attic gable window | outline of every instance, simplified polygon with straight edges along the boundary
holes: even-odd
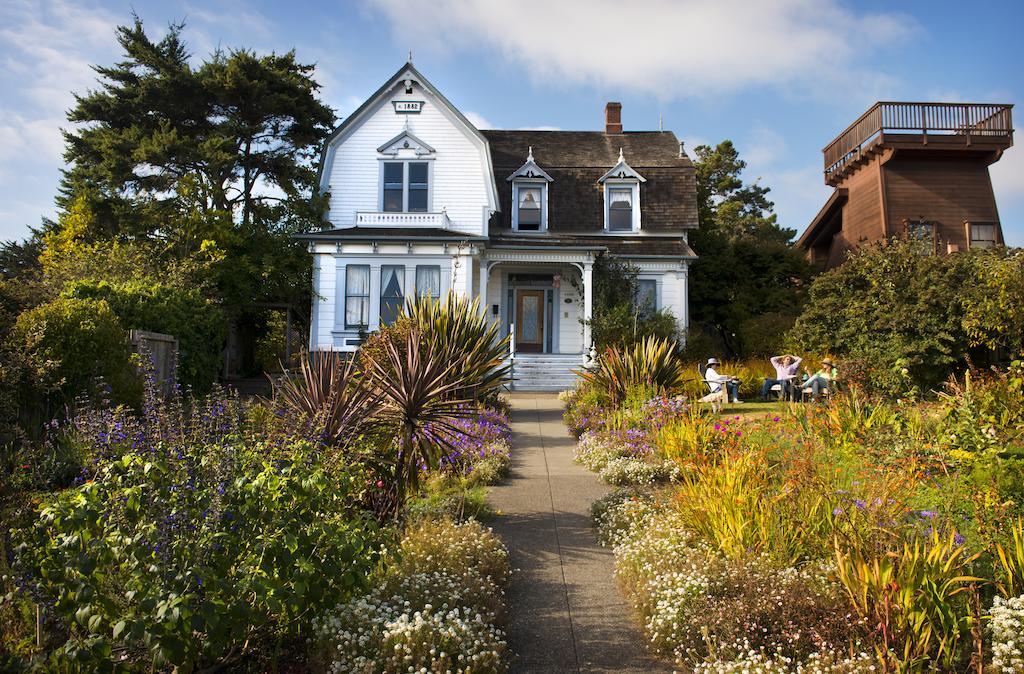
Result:
[[[548,184],[554,180],[546,172],[537,165],[530,146],[526,163],[506,179],[512,183],[512,228],[517,231],[543,231],[547,229],[548,213]]]
[[[640,185],[647,180],[627,164],[621,148],[617,164],[598,181],[604,186],[605,202],[605,230],[611,232],[635,232],[641,229],[640,206]]]
[[[430,208],[430,166],[428,162],[406,161],[383,161],[382,166],[381,197],[381,210],[385,212],[428,212]]]

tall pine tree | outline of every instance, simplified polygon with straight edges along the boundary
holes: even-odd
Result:
[[[796,230],[780,227],[768,196],[769,188],[756,184],[745,184],[741,175],[746,166],[731,141],[725,140],[713,148],[706,145],[695,147],[700,228],[691,235],[690,241],[699,258],[693,265],[690,289],[691,314],[696,325],[730,356],[761,355],[780,346],[782,336],[798,315],[803,298],[802,289],[810,279],[812,270],[802,254],[790,245]],[[711,346],[694,339],[695,348],[707,348]]]
[[[96,66],[100,87],[79,96],[67,118],[78,126],[66,133],[68,170],[64,173],[59,204],[66,209],[76,199],[85,197],[96,216],[93,237],[162,242],[169,256],[182,257],[214,244],[231,263],[219,266],[216,281],[224,306],[237,316],[262,303],[289,303],[304,307],[309,290],[308,256],[291,235],[320,225],[321,203],[315,196],[315,158],[336,117],[318,98],[319,85],[313,78],[314,66],[298,62],[294,53],[258,55],[246,49],[218,51],[196,66],[181,37],[183,23],[172,24],[161,40],[152,39],[137,16],[132,25],[118,27],[117,38],[125,56],[113,66]]]

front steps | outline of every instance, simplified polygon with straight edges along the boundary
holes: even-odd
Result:
[[[512,373],[513,381],[511,389],[517,391],[554,392],[574,388],[578,378],[574,371],[582,368],[582,354],[529,354],[517,353],[513,359]]]

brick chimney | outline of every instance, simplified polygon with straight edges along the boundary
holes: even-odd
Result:
[[[620,102],[607,102],[605,110],[606,134],[620,134],[624,131],[621,121],[621,110],[622,106]]]

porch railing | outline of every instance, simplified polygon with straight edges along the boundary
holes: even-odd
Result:
[[[929,134],[963,136],[970,142],[971,137],[1012,137],[1012,104],[940,103],[880,102],[875,104],[823,149],[825,180],[858,157],[865,148],[888,132],[912,134],[920,134],[925,144]]]

